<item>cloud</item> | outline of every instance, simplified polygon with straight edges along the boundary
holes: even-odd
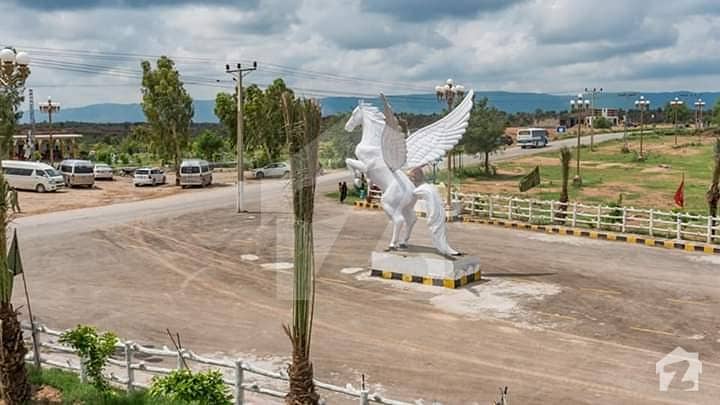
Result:
[[[480,13],[501,10],[524,1],[522,0],[455,0],[449,1],[427,0],[362,0],[362,10],[375,13],[386,14],[403,21],[418,22],[432,21],[441,18],[449,18],[472,19]]]
[[[170,6],[180,6],[189,4],[202,5],[222,5],[245,9],[257,7],[259,0],[156,0],[51,0],[35,0],[31,1],[19,0],[15,4],[20,7],[42,10],[48,10],[52,11],[61,10],[77,10],[97,8],[140,8]]]

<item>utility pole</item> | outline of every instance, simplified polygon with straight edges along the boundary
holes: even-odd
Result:
[[[578,128],[577,133],[577,144],[576,151],[577,155],[576,160],[576,174],[573,180],[573,184],[578,187],[582,185],[582,180],[580,172],[581,166],[581,130],[584,119],[584,115],[589,109],[590,101],[586,98],[585,98],[583,93],[579,93],[577,97],[570,100],[571,110],[577,113],[577,124]]]
[[[31,160],[34,152],[35,140],[35,128],[36,124],[34,110],[34,96],[33,89],[28,89],[29,116],[30,122],[30,130],[28,131],[28,135],[26,139],[25,150],[24,156],[26,160]]]
[[[678,114],[678,110],[683,106],[684,102],[677,97],[670,101],[670,105],[673,112],[673,118],[674,138],[676,147],[678,143],[678,128],[677,124]]]
[[[226,64],[226,73],[237,75],[235,79],[236,83],[236,114],[237,136],[236,149],[237,171],[237,181],[236,212],[238,213],[245,212],[244,199],[244,145],[243,132],[244,128],[243,117],[243,90],[242,83],[243,73],[257,70],[257,62],[253,62],[252,67],[243,68],[238,62],[235,69],[231,69],[229,64]]]
[[[53,113],[60,111],[60,103],[52,103],[51,97],[48,97],[48,103],[39,103],[39,108],[41,112],[45,112],[48,114],[49,134],[49,154],[50,164],[53,165],[54,161],[54,146],[52,130],[52,117]]]

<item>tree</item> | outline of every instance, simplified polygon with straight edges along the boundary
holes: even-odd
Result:
[[[282,107],[284,127],[288,142],[291,167],[291,181],[294,221],[294,257],[292,326],[283,326],[291,341],[293,351],[292,362],[288,367],[290,388],[286,398],[286,405],[314,405],[318,403],[319,397],[315,390],[313,379],[313,368],[310,359],[310,348],[315,296],[313,228],[314,197],[318,170],[318,146],[320,129],[321,111],[319,104],[313,100],[295,99],[291,93],[287,92],[282,95]]]
[[[217,135],[213,130],[205,130],[194,140],[194,149],[199,156],[208,161],[214,161],[216,156],[222,149],[224,145],[223,139]]]
[[[263,164],[278,159],[286,144],[285,134],[283,130],[282,102],[281,98],[283,93],[292,91],[288,89],[282,79],[276,79],[264,91],[256,85],[252,85],[243,89],[244,146],[246,152],[261,151],[261,160],[256,164]],[[229,132],[231,145],[236,145],[237,134],[236,129],[237,125],[236,112],[237,101],[236,96],[226,93],[217,93],[214,113]]]
[[[708,215],[711,217],[717,217],[718,213],[718,202],[720,199],[720,190],[719,186],[720,180],[720,139],[717,139],[714,148],[714,153],[713,158],[714,166],[711,184],[706,194],[706,200],[708,204]],[[712,225],[715,225],[714,220]]]
[[[504,144],[504,133],[505,127],[503,115],[496,108],[488,106],[488,99],[484,98],[476,102],[470,116],[469,124],[466,132],[461,142],[461,144],[468,154],[483,153],[485,157],[484,167],[486,173],[490,173],[489,155],[501,148]]]
[[[693,116],[693,112],[690,110],[689,106],[685,103],[674,106],[668,102],[664,108],[663,115],[666,122],[679,124],[687,122],[691,120]]]
[[[192,99],[186,91],[172,60],[163,55],[157,62],[155,70],[148,61],[143,61],[141,65],[143,70],[142,89],[143,98],[142,105],[149,127],[150,143],[153,149],[161,158],[174,161],[176,176],[176,185],[180,185],[180,160],[184,151],[188,148],[190,140],[190,127],[194,113]]]
[[[570,149],[567,147],[563,147],[560,151],[562,182],[561,194],[559,200],[562,204],[559,209],[563,212],[557,216],[564,219],[565,218],[568,206],[569,198],[568,187],[570,167],[570,164],[572,156]]]
[[[592,119],[593,128],[598,129],[608,129],[612,127],[612,122],[606,118],[601,116],[597,116],[599,117],[594,117],[593,121]]]

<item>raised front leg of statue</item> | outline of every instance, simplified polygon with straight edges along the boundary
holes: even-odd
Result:
[[[350,168],[356,173],[363,173],[367,175],[367,167],[365,164],[358,160],[348,158],[347,160],[346,158],[346,165]]]

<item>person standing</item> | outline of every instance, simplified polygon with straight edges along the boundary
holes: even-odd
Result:
[[[343,203],[344,203],[344,201],[347,197],[348,190],[346,182],[342,182],[340,186],[340,202]]]

